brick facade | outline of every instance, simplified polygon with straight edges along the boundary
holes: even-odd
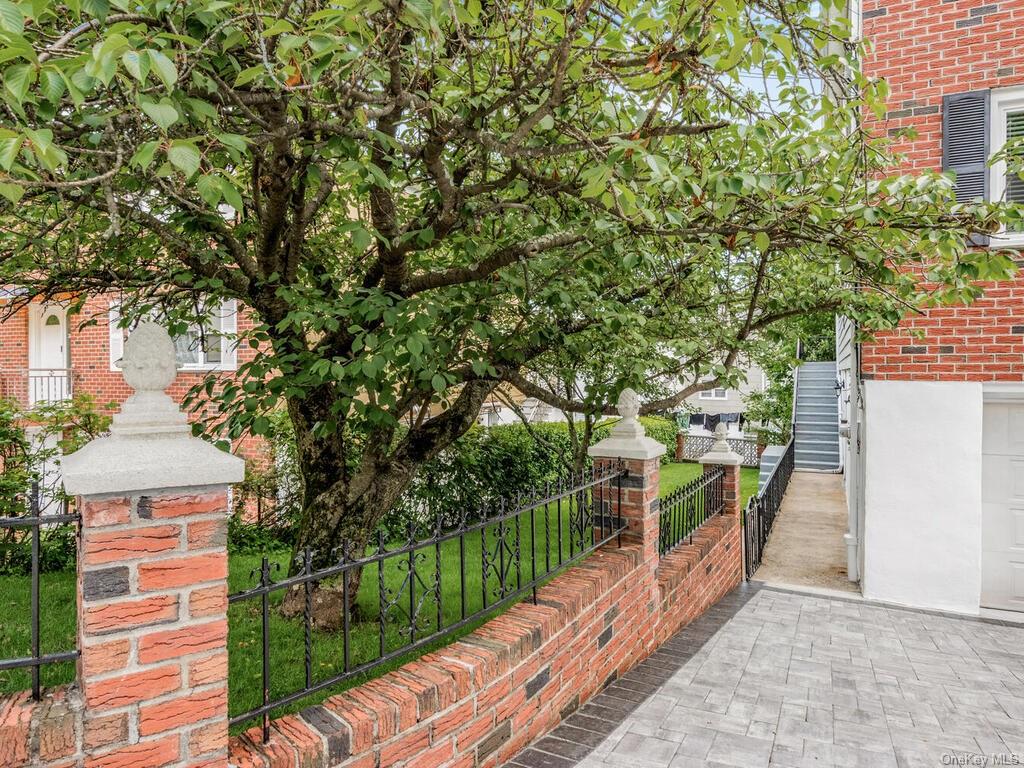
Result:
[[[896,150],[904,155],[903,171],[942,168],[942,96],[974,90],[1024,85],[1024,49],[1020,44],[1020,31],[1024,22],[1024,0],[863,0],[863,31],[870,45],[863,64],[866,75],[886,79],[891,91],[886,118],[881,121],[868,120],[869,129],[894,136]],[[969,306],[941,307],[907,319],[895,331],[882,333],[863,347],[862,370],[864,378],[930,381],[1024,381],[1024,269],[1013,281],[983,284],[985,297]],[[914,127],[916,138],[900,137],[900,130]]]
[[[131,393],[120,372],[111,366],[109,319],[111,297],[103,295],[89,297],[79,313],[68,316],[68,341],[72,391],[91,394],[100,407],[113,403],[116,409]],[[0,322],[0,396],[28,404],[29,335],[29,312],[26,307]],[[167,391],[175,401],[181,403],[191,388],[205,379],[207,371],[182,369]],[[267,448],[262,438],[244,437],[234,444],[238,452],[262,464],[267,460]],[[250,313],[241,308],[237,314],[237,332],[243,333],[251,329],[254,321]],[[238,366],[252,359],[255,352],[246,344],[238,346],[236,354]],[[223,376],[231,376],[231,371],[224,371]],[[197,419],[199,414],[190,414],[190,418]]]

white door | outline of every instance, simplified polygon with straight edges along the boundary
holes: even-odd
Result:
[[[34,328],[35,332],[31,349],[29,379],[29,394],[31,403],[44,402],[56,402],[67,398],[70,394],[69,378],[67,368],[67,344],[66,309],[58,306],[43,306],[35,317]]]
[[[1024,611],[1024,403],[990,403],[985,404],[983,431],[983,467],[982,471],[983,535],[981,606],[990,608]]]

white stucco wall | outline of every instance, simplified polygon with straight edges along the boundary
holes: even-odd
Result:
[[[865,597],[919,607],[978,613],[981,572],[981,512],[983,391],[981,383],[889,381],[865,381],[866,450],[863,590]]]

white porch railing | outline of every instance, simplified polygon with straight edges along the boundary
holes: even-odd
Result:
[[[72,395],[72,377],[70,369],[52,368],[48,369],[28,369],[28,406],[60,402],[69,399]]]

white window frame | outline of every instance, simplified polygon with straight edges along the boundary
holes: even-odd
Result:
[[[990,93],[989,136],[989,145],[993,155],[1001,151],[1007,141],[1006,132],[1006,119],[1008,114],[1015,112],[1024,112],[1024,85],[1006,88],[992,89]],[[1001,201],[1006,191],[1006,163],[1002,159],[989,166],[989,182],[990,200]],[[990,245],[994,247],[1024,247],[1024,232],[1007,233],[1005,229],[991,236]]]
[[[699,394],[699,399],[712,400],[727,400],[729,391],[728,388],[712,388],[714,389],[702,390]]]
[[[230,371],[237,370],[237,304],[234,299],[224,299],[219,306],[219,316],[221,320],[220,337],[221,361],[214,363],[201,362],[195,363],[178,363],[178,370],[189,372]],[[119,362],[123,354],[123,347],[128,329],[120,328],[120,301],[112,301],[108,310],[109,334],[109,354],[111,371],[120,371]]]

